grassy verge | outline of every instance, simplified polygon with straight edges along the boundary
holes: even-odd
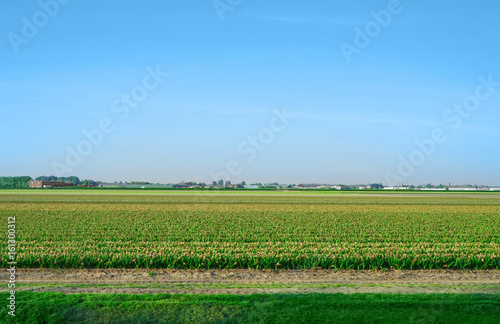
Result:
[[[7,315],[8,307],[1,307],[0,320],[4,323],[175,323],[362,323],[497,323],[500,316],[500,294],[424,294],[408,295],[362,294],[347,295],[341,294],[267,295],[238,296],[234,295],[168,295],[164,294],[150,295],[77,294],[18,292],[16,296],[16,318]],[[0,299],[5,301],[9,294],[1,293]]]

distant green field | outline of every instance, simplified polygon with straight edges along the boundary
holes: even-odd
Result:
[[[361,294],[345,295],[341,294],[263,295],[240,296],[236,295],[169,295],[163,294],[151,295],[76,294],[19,292],[15,295],[17,300],[15,318],[7,314],[8,307],[1,307],[0,315],[3,323],[137,323],[399,323],[497,323],[500,316],[500,295],[496,294],[489,295],[483,294],[466,295],[460,294],[425,294],[403,295],[379,294]],[[0,298],[5,301],[9,294],[1,293]]]
[[[86,194],[40,193],[34,194],[0,194],[0,211],[6,230],[8,217],[16,216],[17,241],[17,261],[19,267],[80,268],[261,268],[273,269],[296,268],[369,269],[380,268],[412,269],[431,268],[498,269],[500,252],[500,199],[495,197],[401,196],[318,196],[188,195],[140,195],[131,193],[106,195]],[[7,253],[0,260],[1,267],[7,267]],[[7,240],[0,242],[0,248],[7,252]]]

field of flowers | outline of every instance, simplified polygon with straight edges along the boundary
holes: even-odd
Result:
[[[224,196],[126,195],[0,194],[0,214],[7,233],[7,217],[16,216],[17,267],[82,268],[247,268],[257,269],[308,268],[360,269],[389,268],[399,269],[446,268],[475,269],[500,269],[500,196],[491,198],[403,197],[360,197]],[[0,267],[7,267],[7,238],[0,242],[0,246],[4,253],[0,259]]]

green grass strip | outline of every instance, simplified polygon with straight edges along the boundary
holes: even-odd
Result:
[[[343,294],[263,295],[175,295],[77,294],[18,292],[16,296],[16,314],[15,318],[7,314],[8,308],[2,306],[0,317],[1,323],[288,323],[473,323],[497,323],[500,316],[500,294],[426,294],[404,295],[382,294],[359,294],[347,295]],[[1,293],[0,299],[6,301],[9,294]]]

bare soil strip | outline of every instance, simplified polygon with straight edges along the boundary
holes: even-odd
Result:
[[[287,293],[291,294],[316,292],[325,293],[495,293],[500,293],[500,270],[427,270],[357,271],[338,271],[317,269],[307,270],[241,270],[237,269],[225,270],[179,270],[165,269],[159,270],[131,269],[17,269],[16,291],[54,291],[68,293],[113,293],[146,294],[166,293],[173,294],[183,293],[196,294],[242,294],[265,293]],[[0,292],[7,292],[8,272],[3,270],[0,275]]]

